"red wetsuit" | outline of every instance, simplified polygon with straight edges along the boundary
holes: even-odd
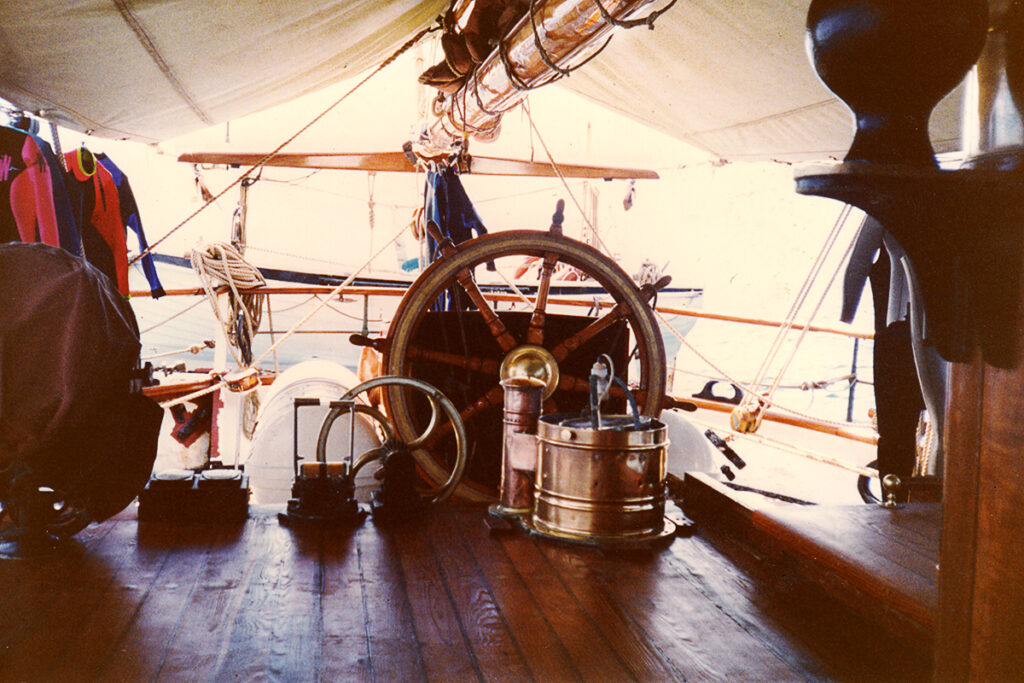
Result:
[[[22,131],[0,126],[0,194],[6,195],[8,199],[6,206],[0,205],[0,242],[20,240],[26,242],[40,241],[55,246],[60,246],[60,241],[49,169],[37,144],[32,136]]]
[[[117,188],[111,173],[96,161],[89,150],[81,148],[64,154],[69,169],[68,188],[81,230],[85,255],[89,262],[106,274],[115,283],[122,294],[127,295],[129,291],[126,237],[121,215]]]

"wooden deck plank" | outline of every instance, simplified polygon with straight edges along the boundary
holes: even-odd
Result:
[[[931,540],[905,533],[900,524],[902,510],[888,510],[866,505],[857,507],[846,506],[793,509],[763,509],[754,515],[755,525],[802,555],[839,574],[857,588],[909,617],[930,631],[934,631],[937,601],[938,522]],[[909,504],[906,509],[923,506],[933,509],[938,520],[938,508],[933,504]]]
[[[254,509],[241,532],[212,527],[140,525],[129,513],[84,533],[78,554],[50,560],[27,572],[24,564],[0,562],[0,592],[9,611],[0,627],[0,680],[428,680],[451,681],[500,680],[847,680],[867,678],[886,669],[873,661],[874,651],[897,657],[863,625],[848,628],[829,597],[813,598],[772,585],[773,566],[756,557],[753,567],[736,562],[702,538],[676,539],[670,549],[629,555],[568,546],[529,536],[521,530],[491,537],[482,524],[482,510],[440,507],[401,524],[365,523],[352,529],[300,531],[281,527],[271,511]],[[920,520],[908,514],[904,540],[910,549],[921,543]],[[901,665],[892,670],[914,681],[919,669]],[[859,661],[842,663],[846,650]]]
[[[687,512],[732,539],[739,539],[778,566],[814,583],[892,637],[903,640],[911,649],[930,658],[936,609],[938,542],[941,523],[940,505],[927,503],[909,504],[894,512],[875,506],[800,506],[751,500],[736,493],[705,475],[687,476],[683,486]]]
[[[218,536],[217,531],[209,528],[173,529],[172,525],[154,525],[129,522],[136,525],[139,549],[144,552],[167,553],[167,559],[137,608],[131,620],[115,641],[109,657],[98,680],[116,681],[154,680],[168,653],[168,648],[185,614],[207,554],[215,544]]]
[[[694,535],[683,542],[677,541],[668,548],[668,562],[674,565],[701,596],[778,657],[791,664],[794,669],[813,678],[822,679],[829,677],[829,667],[806,647],[806,642],[794,637],[794,632],[787,628],[788,624],[775,618],[778,612],[772,605],[770,591],[764,590],[761,581],[738,567],[718,550],[702,535]]]
[[[561,612],[562,604],[547,605],[542,596],[534,594],[505,551],[498,538],[492,537],[482,519],[477,523],[470,519],[462,525],[449,524],[448,532],[460,536],[468,552],[472,552],[480,571],[520,649],[534,679],[540,681],[564,681],[581,680],[579,665],[575,663],[568,649],[546,613],[549,609],[558,623],[565,624],[565,615]],[[587,672],[593,668],[594,649],[601,644],[590,642],[591,657],[584,657],[577,647],[577,659]],[[574,629],[562,626],[561,630],[565,636],[575,637]],[[481,517],[487,513],[479,511]]]
[[[480,521],[483,510],[461,510],[457,518],[450,515],[430,515],[426,523],[435,555],[462,626],[484,679],[509,681],[530,680],[532,676],[519,644],[511,633],[504,614],[497,603],[490,586],[484,579],[476,558],[460,540],[466,528]]]
[[[232,625],[243,608],[250,575],[257,563],[253,560],[264,549],[262,535],[265,526],[257,521],[240,528],[236,525],[214,526],[183,525],[181,533],[192,544],[208,543],[202,562],[196,570],[196,580],[184,602],[180,621],[166,644],[167,650],[157,673],[158,677],[171,681],[187,672],[196,679],[208,679],[213,677],[223,662]],[[165,526],[165,522],[154,522],[153,527]]]
[[[428,601],[436,596],[431,594],[426,603],[413,599],[414,594],[422,598],[415,580],[410,575],[411,564],[405,562],[403,550],[394,540],[394,530],[402,527],[377,526],[372,520],[366,522],[356,537],[360,577],[363,593],[364,617],[369,645],[370,663],[374,680],[387,681],[405,681],[424,680],[430,670],[428,663],[428,652],[443,662],[449,662],[448,653],[441,652],[433,641],[428,649],[419,630],[421,619],[431,619],[430,610],[436,607]],[[422,540],[422,528],[418,524],[405,531]],[[444,675],[442,663],[439,675]]]
[[[110,531],[98,542],[82,548],[69,547],[50,560],[41,558],[15,561],[24,563],[40,573],[42,581],[33,581],[24,586],[19,600],[7,606],[5,617],[11,619],[0,638],[0,670],[5,678],[12,680],[33,680],[45,678],[48,672],[58,661],[56,655],[70,647],[78,637],[80,627],[112,582],[120,565],[130,556],[134,547],[134,527],[114,522]]]
[[[273,625],[269,647],[269,659],[266,677],[271,680],[294,681],[319,681],[321,668],[322,616],[321,607],[323,563],[321,553],[323,546],[323,530],[317,529],[312,533],[298,533],[294,530],[281,529],[286,532],[292,531],[289,562],[294,571],[284,574],[275,588],[275,601]],[[235,675],[235,671],[225,670],[222,675]]]
[[[646,643],[676,678],[688,680],[733,680],[746,676],[761,680],[788,680],[797,674],[782,657],[764,645],[697,591],[683,576],[678,567],[667,561],[668,554],[659,551],[626,553],[585,551],[569,553],[548,548],[545,552],[548,557],[572,566],[574,572],[595,582],[606,594],[611,605],[626,623],[636,640]],[[686,544],[689,539],[677,539],[675,543]]]
[[[411,524],[398,524],[388,526],[388,536],[394,539],[394,546],[398,555],[416,635],[415,642],[418,643],[426,679],[438,681],[452,680],[457,681],[481,679],[480,670],[447,590],[429,540],[419,527]]]
[[[136,545],[107,588],[98,598],[95,609],[87,612],[83,621],[77,629],[77,636],[63,652],[55,653],[55,666],[46,676],[52,680],[95,680],[99,678],[113,654],[119,639],[127,630],[139,609],[168,563],[171,554],[169,548],[178,543],[181,529],[170,525],[156,531],[159,537],[155,542]],[[117,526],[131,532],[129,521],[120,521]]]
[[[0,587],[0,613],[8,615],[24,615],[10,621],[7,629],[0,633],[0,656],[4,651],[3,642],[10,637],[14,628],[22,626],[35,616],[30,613],[41,609],[43,604],[55,600],[57,591],[65,585],[68,577],[81,563],[81,558],[88,555],[91,547],[97,546],[113,528],[113,524],[94,525],[86,528],[67,544],[66,552],[58,553],[56,557],[24,560],[0,559]]]
[[[525,580],[585,680],[634,680],[666,680],[672,678],[672,674],[644,643],[637,640],[594,583],[549,560],[536,540],[520,534],[502,538],[502,544],[520,576]]]
[[[360,573],[360,561],[356,535],[364,532],[360,529],[333,529],[325,532],[322,559],[323,564],[320,603],[322,639],[321,646],[321,661],[322,681],[373,681],[363,586]],[[404,585],[399,591],[399,599],[405,599]]]
[[[171,636],[166,641],[166,653],[156,674],[158,680],[175,681],[184,677],[208,681],[220,670],[253,672],[263,670],[266,653],[259,636],[268,628],[273,616],[267,609],[268,589],[263,581],[272,580],[285,562],[279,539],[273,537],[277,530],[265,520],[254,518],[241,529],[233,525],[201,527],[188,524],[187,531],[197,545],[205,540],[206,544],[203,560],[196,569],[192,588],[184,602],[182,617]]]

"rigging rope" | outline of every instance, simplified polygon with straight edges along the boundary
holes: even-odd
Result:
[[[806,336],[808,327],[812,324],[816,316],[824,303],[825,299],[850,256],[860,233],[860,228],[858,228],[823,291],[819,300],[800,333],[788,358],[776,377],[768,393],[769,399],[777,388],[783,376],[790,366],[803,340]],[[849,214],[849,205],[846,205],[847,217]]]
[[[601,248],[609,257],[612,253],[605,243],[590,220],[582,206],[571,189],[559,166],[554,159],[549,149],[539,131],[532,117],[528,103],[524,99],[523,106],[532,130],[536,135],[547,157],[550,164],[558,177],[564,186],[574,204],[578,210],[584,222],[596,239]]]
[[[786,337],[788,336],[818,274],[840,233],[852,208],[848,204],[843,206],[830,232],[822,246],[781,325],[761,365],[755,375],[753,383],[757,385],[762,383],[768,370],[780,351]]]
[[[161,321],[145,329],[140,331],[140,336],[145,334],[163,325],[168,323],[204,303],[204,299],[200,298],[193,303],[180,311]]]
[[[391,55],[320,113],[250,167],[227,186],[171,229],[134,258],[129,265],[133,264],[150,253],[160,244],[188,223],[208,207],[251,175],[307,130],[318,122],[381,71],[392,63],[402,54],[411,48],[429,33],[439,30],[440,26],[431,26],[421,30],[400,47]]]
[[[340,293],[346,287],[381,254],[397,240],[406,230],[408,226],[399,231],[373,255],[342,282],[333,289],[309,312],[266,351],[251,364],[255,366],[278,348],[283,342],[289,338],[318,312],[326,306],[328,302]]]
[[[753,381],[753,386],[761,386],[769,368],[782,349],[783,345],[795,323],[796,318],[807,299],[814,283],[845,225],[852,206],[844,204],[833,226],[789,310]],[[782,368],[775,376],[773,383],[763,395],[755,392],[746,394],[739,405],[731,412],[731,424],[734,430],[742,432],[754,432],[758,429],[765,411],[772,403],[774,394],[782,377],[788,368],[806,335],[807,328],[820,308],[835,278],[834,274],[794,345],[792,352]],[[855,238],[847,251],[847,256],[852,248]],[[843,265],[841,261],[835,274]]]
[[[147,361],[165,357],[177,355],[185,353],[197,354],[208,348],[215,348],[215,340],[205,340],[204,342],[191,345],[191,346],[171,351],[140,357],[139,361]]]
[[[668,322],[661,312],[656,307],[654,311],[660,322],[687,348],[722,377],[731,383],[739,387],[747,394],[758,395],[754,388],[757,384],[743,382],[734,378],[728,373],[722,369],[703,354]],[[783,405],[773,399],[770,406],[795,416],[817,421],[825,424],[844,428],[849,427],[851,423],[833,420],[808,414]]]

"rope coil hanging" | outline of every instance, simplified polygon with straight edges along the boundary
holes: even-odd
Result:
[[[190,255],[190,261],[202,284],[216,316],[230,343],[228,347],[240,368],[251,365],[251,349],[246,348],[259,327],[265,295],[244,291],[264,287],[267,283],[257,268],[245,260],[237,248],[227,243],[217,242],[193,250]],[[230,289],[230,315],[227,321],[223,320],[215,291],[215,282]],[[236,353],[235,347],[242,353]],[[244,329],[239,325],[244,323]]]

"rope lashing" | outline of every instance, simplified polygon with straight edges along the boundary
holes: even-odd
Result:
[[[561,75],[566,77],[570,76],[573,71],[577,70],[592,60],[606,48],[611,41],[611,35],[599,49],[575,66],[568,68],[562,68],[555,64],[554,61],[544,47],[540,38],[534,11],[536,0],[530,0],[530,5],[529,12],[535,45],[539,55],[546,66]],[[605,15],[609,16],[605,11]]]
[[[166,357],[178,355],[185,353],[197,354],[204,350],[216,348],[214,340],[204,340],[204,342],[194,344],[188,347],[166,352],[140,357],[141,362]]]
[[[599,0],[593,0],[598,9],[603,19],[611,25],[621,28],[630,29],[645,25],[651,30],[655,29],[654,23],[659,17],[670,9],[675,4],[677,0],[672,0],[664,7],[659,10],[652,11],[648,16],[639,19],[629,20],[623,20],[617,19],[611,15]]]

